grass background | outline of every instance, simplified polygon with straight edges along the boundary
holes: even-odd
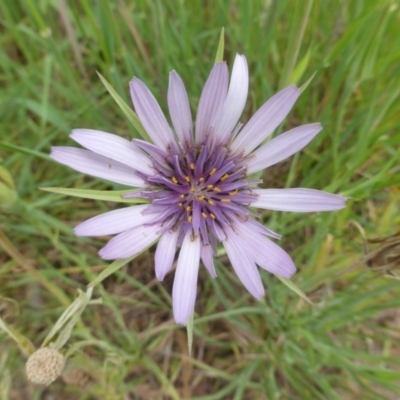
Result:
[[[293,256],[299,271],[292,280],[313,302],[312,306],[270,275],[262,273],[268,295],[260,302],[254,301],[242,288],[223,254],[217,262],[218,279],[212,280],[203,270],[200,274],[192,353],[188,354],[186,330],[173,324],[170,297],[173,273],[161,284],[154,279],[152,248],[96,287],[94,297],[103,299],[103,305],[89,305],[63,350],[72,352],[67,368],[70,373],[47,388],[34,387],[26,381],[24,370],[25,357],[9,337],[0,331],[0,399],[298,399],[398,399],[400,371],[400,291],[396,271],[400,257],[400,236],[365,245],[365,238],[395,235],[399,228],[399,147],[400,49],[399,44],[400,6],[395,0],[361,0],[320,2],[308,0],[232,1],[109,1],[23,0],[0,2],[0,317],[38,347],[64,310],[84,286],[107,266],[96,254],[105,241],[74,237],[72,227],[82,220],[118,205],[39,192],[38,187],[57,186],[93,189],[122,189],[115,185],[80,175],[48,159],[50,145],[73,144],[67,137],[72,128],[92,128],[116,133],[127,138],[137,135],[98,78],[99,71],[128,103],[128,82],[134,75],[146,82],[165,110],[169,70],[176,69],[185,82],[193,112],[214,60],[221,28],[225,27],[225,59],[231,67],[235,52],[246,54],[250,72],[250,94],[241,120],[245,122],[273,93],[291,83],[302,84],[317,73],[282,127],[286,129],[305,123],[320,121],[325,129],[303,152],[264,172],[265,187],[306,187],[323,189],[351,197],[347,209],[332,213],[299,214],[266,212],[263,216],[269,227],[284,235],[280,244]]]

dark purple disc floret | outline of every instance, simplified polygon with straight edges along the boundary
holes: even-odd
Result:
[[[199,235],[203,245],[215,244],[214,237],[223,240],[221,236],[225,237],[224,230],[229,227],[234,230],[234,223],[237,218],[243,221],[247,220],[250,213],[249,205],[258,197],[252,192],[251,186],[259,181],[246,181],[246,170],[243,166],[243,154],[234,154],[224,145],[214,143],[208,144],[207,139],[203,145],[194,145],[170,146],[164,154],[157,153],[157,157],[153,159],[154,174],[141,174],[142,178],[148,183],[148,188],[140,194],[151,201],[152,205],[148,208],[147,212],[160,214],[163,230],[180,230],[180,243],[189,229],[195,236]],[[136,144],[145,151],[140,142],[135,140]],[[148,156],[152,159],[152,152],[148,151]]]

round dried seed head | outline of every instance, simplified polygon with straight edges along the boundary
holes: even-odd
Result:
[[[40,348],[30,356],[26,364],[26,373],[29,381],[36,384],[44,385],[48,385],[57,379],[62,373],[65,363],[65,357],[57,350],[49,348]]]

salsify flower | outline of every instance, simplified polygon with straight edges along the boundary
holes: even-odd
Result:
[[[219,241],[223,244],[235,272],[248,291],[258,299],[264,297],[264,290],[258,267],[287,279],[297,270],[289,255],[271,240],[281,237],[258,222],[256,208],[301,212],[310,212],[336,210],[344,207],[346,199],[340,196],[312,189],[263,189],[256,186],[263,181],[248,177],[289,157],[307,145],[323,129],[319,123],[303,125],[284,133],[264,144],[262,143],[283,121],[300,95],[300,90],[294,86],[287,87],[268,100],[244,126],[238,122],[244,108],[248,92],[248,69],[246,59],[242,54],[235,57],[230,83],[226,62],[215,63],[201,94],[194,129],[187,95],[183,82],[175,70],[170,73],[168,93],[168,106],[173,128],[169,124],[156,100],[143,82],[135,77],[130,83],[130,91],[135,111],[153,143],[136,139],[129,141],[113,134],[89,129],[77,129],[72,132],[71,138],[87,149],[56,147],[52,149],[51,158],[80,172],[139,189],[125,196],[146,198],[147,203],[110,211],[85,221],[74,229],[78,236],[116,235],[98,252],[103,259],[110,260],[127,258],[138,254],[158,240],[155,256],[155,271],[157,279],[162,280],[172,267],[176,250],[180,247],[173,287],[173,312],[177,323],[186,324],[194,309],[200,259],[212,277],[217,277],[213,262]]]

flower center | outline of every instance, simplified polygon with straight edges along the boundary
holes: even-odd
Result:
[[[163,228],[175,230],[183,227],[185,232],[190,228],[195,235],[200,235],[204,244],[209,244],[209,233],[221,240],[225,237],[224,230],[239,218],[243,220],[247,219],[250,211],[247,207],[255,198],[249,185],[260,182],[245,180],[246,170],[243,166],[243,159],[241,154],[232,154],[225,146],[214,144],[210,146],[206,145],[189,147],[184,149],[175,149],[171,148],[169,153],[163,155],[151,153],[146,149],[153,161],[154,175],[145,177],[148,184],[148,190],[141,192],[142,196],[151,200],[151,204],[148,208],[148,212],[160,213],[160,218],[156,221],[162,223]]]

